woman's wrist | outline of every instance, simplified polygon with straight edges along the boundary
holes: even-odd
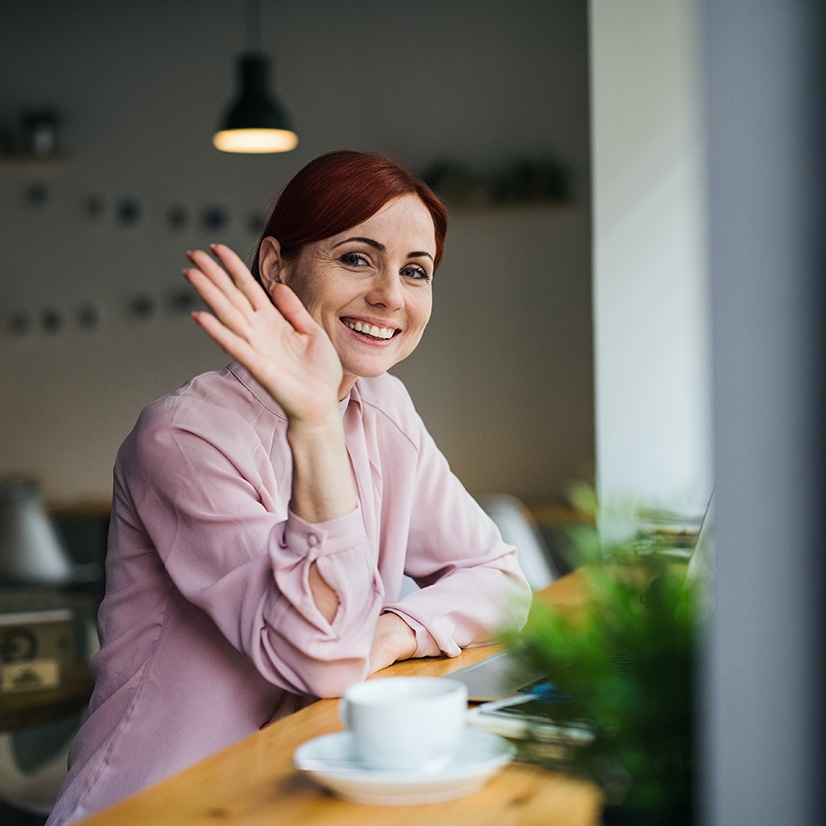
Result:
[[[350,463],[345,444],[343,424],[338,410],[335,406],[326,418],[320,422],[290,421],[287,431],[287,437],[293,457],[293,478],[291,507],[294,513],[309,522],[321,522],[340,517],[352,512],[358,504]]]
[[[332,440],[343,439],[343,422],[337,405],[333,404],[324,412],[320,412],[313,416],[304,416],[288,415],[287,437],[292,447],[294,441],[298,439]]]

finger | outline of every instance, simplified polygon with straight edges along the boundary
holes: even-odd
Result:
[[[213,280],[200,269],[190,268],[183,271],[184,276],[220,321],[238,335],[244,335],[248,333],[250,325],[248,314],[253,312],[247,303],[246,311],[239,308]]]
[[[271,303],[268,294],[253,276],[244,261],[230,248],[223,244],[211,244],[210,249],[230,274],[236,286],[244,295],[255,310],[262,309]]]
[[[268,368],[267,359],[246,340],[242,337],[235,334],[215,317],[206,312],[197,311],[190,314],[193,319],[229,356],[245,366],[257,380],[264,384],[267,380],[267,375]]]
[[[247,313],[253,308],[246,296],[239,290],[234,281],[221,265],[207,253],[201,250],[187,251],[186,256],[193,265],[199,270],[224,294],[226,298],[242,312]]]
[[[322,329],[312,317],[294,291],[287,284],[279,283],[274,285],[271,293],[272,303],[285,319],[300,333],[317,333]]]
[[[233,358],[247,365],[256,355],[253,349],[244,338],[236,334],[217,318],[209,313],[200,311],[196,311],[190,315],[196,323]]]

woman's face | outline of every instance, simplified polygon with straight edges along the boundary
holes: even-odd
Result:
[[[337,235],[305,245],[294,259],[283,260],[276,239],[265,238],[261,252],[261,273],[265,285],[275,276],[294,290],[317,323],[326,331],[338,354],[344,371],[342,395],[349,391],[356,378],[378,376],[409,355],[417,345],[431,314],[433,265],[436,248],[433,222],[429,212],[418,196],[410,194],[394,198],[367,220]]]

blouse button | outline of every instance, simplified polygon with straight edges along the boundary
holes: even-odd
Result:
[[[315,534],[310,534],[308,537],[308,543],[311,547],[315,547],[319,542],[319,537]]]

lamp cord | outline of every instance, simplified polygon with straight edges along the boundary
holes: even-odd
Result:
[[[262,52],[261,7],[260,0],[246,0],[245,7],[245,14],[247,34],[247,42],[249,50],[255,52]]]

